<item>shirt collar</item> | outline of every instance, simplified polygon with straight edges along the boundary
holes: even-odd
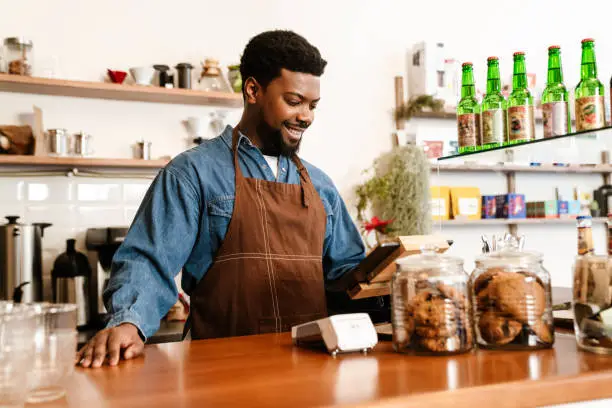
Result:
[[[232,140],[233,130],[232,126],[228,125],[227,125],[223,132],[221,136],[224,141],[229,147],[231,150],[232,146]],[[243,134],[239,131],[238,132],[239,136],[238,145],[239,147],[244,142],[247,146],[254,147],[249,138]]]

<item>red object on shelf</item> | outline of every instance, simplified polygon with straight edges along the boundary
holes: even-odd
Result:
[[[127,75],[127,72],[121,71],[116,71],[108,69],[107,71],[109,76],[113,83],[115,83],[122,84],[125,79]]]

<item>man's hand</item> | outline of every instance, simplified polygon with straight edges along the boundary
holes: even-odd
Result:
[[[85,345],[76,353],[76,363],[86,368],[90,367],[95,368],[101,367],[107,358],[110,366],[114,366],[118,364],[121,354],[123,350],[123,358],[127,360],[134,358],[142,354],[144,349],[144,344],[135,325],[128,323],[123,323],[121,325],[100,331]]]

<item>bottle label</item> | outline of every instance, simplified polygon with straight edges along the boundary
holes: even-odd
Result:
[[[597,129],[605,126],[604,117],[604,100],[603,96],[590,96],[577,99],[575,103],[576,117],[576,131],[584,130]]]
[[[505,140],[505,117],[503,109],[495,109],[493,110],[487,110],[483,112],[482,123],[482,143],[483,145],[491,143],[503,143]]]
[[[543,117],[544,137],[545,138],[564,135],[569,133],[568,124],[568,109],[567,102],[553,102],[549,103],[542,104]]]
[[[533,106],[515,106],[508,108],[508,124],[509,122],[508,137],[509,141],[530,140],[535,139],[534,111]]]
[[[594,247],[592,235],[592,231],[591,227],[578,227],[578,254],[581,255],[594,254]]]
[[[459,147],[469,147],[476,146],[480,145],[479,140],[479,114],[469,113],[465,114],[458,115],[458,139]]]

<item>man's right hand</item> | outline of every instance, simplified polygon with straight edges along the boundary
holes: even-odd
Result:
[[[144,343],[141,338],[135,325],[128,323],[123,323],[121,325],[100,331],[85,345],[77,352],[76,359],[76,363],[86,368],[90,367],[95,368],[101,367],[105,360],[108,360],[109,365],[113,366],[117,365],[121,356],[126,360],[134,358],[142,354],[144,349]]]

